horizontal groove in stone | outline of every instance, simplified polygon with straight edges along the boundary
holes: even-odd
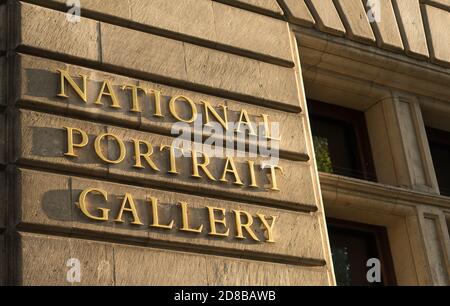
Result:
[[[126,184],[122,184],[25,169],[16,169],[14,181],[15,189],[16,218],[15,225],[22,229],[42,228],[47,231],[60,233],[81,234],[88,236],[118,238],[129,242],[137,241],[151,244],[183,247],[200,250],[204,248],[232,254],[247,253],[251,256],[280,259],[284,258],[300,262],[322,262],[324,257],[321,241],[307,239],[312,235],[316,235],[319,228],[319,216],[285,210],[281,210],[240,202],[226,201],[154,189],[148,187],[144,188]],[[101,222],[92,220],[83,215],[76,205],[80,193],[87,188],[100,188],[108,192],[108,201],[90,202],[90,212],[96,215],[96,205],[110,209],[108,222]],[[206,206],[212,206],[226,209],[226,225],[230,233],[228,237],[213,237],[208,234],[210,225],[208,220]],[[260,242],[253,241],[244,231],[245,240],[235,238],[236,234],[232,209],[244,210],[253,216],[253,230]],[[130,224],[129,216],[125,213],[125,223],[120,224],[112,221],[117,215],[122,198],[126,192],[130,193],[135,203],[141,226]],[[189,208],[189,223],[193,227],[203,224],[203,230],[201,234],[184,233],[180,231],[181,221],[179,201],[185,201]],[[167,224],[169,220],[174,220],[173,230],[164,230],[151,228],[152,217],[151,208],[147,201],[150,196],[158,199],[159,220],[163,224]],[[266,242],[267,238],[261,223],[256,215],[258,213],[267,216],[276,216],[275,225],[273,231],[274,243]],[[36,185],[42,186],[37,190],[29,190]],[[222,232],[223,227],[217,225],[217,231]]]
[[[83,237],[66,237],[51,236],[41,233],[30,233],[25,231],[14,234],[15,251],[23,258],[16,270],[14,284],[23,285],[38,284],[42,285],[51,284],[67,285],[66,278],[59,275],[66,274],[66,262],[68,258],[78,258],[83,264],[83,276],[79,285],[173,285],[259,285],[323,285],[328,284],[328,270],[324,267],[313,267],[274,263],[249,259],[231,258],[226,256],[195,253],[175,250],[169,250],[111,242],[92,241]]]
[[[227,249],[201,246],[201,247],[190,244],[178,243],[163,243],[156,241],[140,239],[136,239],[131,240],[121,235],[98,233],[87,231],[69,232],[50,227],[22,224],[16,227],[19,233],[24,233],[45,235],[49,235],[53,237],[69,238],[80,239],[89,241],[122,244],[120,245],[137,246],[147,248],[153,248],[162,250],[186,252],[196,254],[221,256],[231,258],[253,260],[263,262],[267,262],[309,267],[317,267],[326,266],[326,261],[322,260],[307,258],[300,258],[288,256],[266,256],[260,253],[245,251],[238,251],[234,252]]]
[[[21,2],[17,7],[18,13],[22,15],[15,44],[17,51],[31,52],[36,55],[51,56],[57,59],[73,60],[94,63],[99,66],[109,66],[121,71],[126,70],[153,78],[157,81],[161,79],[180,84],[191,84],[197,88],[204,88],[211,91],[224,92],[258,101],[271,101],[269,105],[295,111],[300,111],[300,99],[298,91],[298,82],[295,69],[278,66],[235,55],[190,44],[105,23],[101,23],[100,31],[96,20],[86,19],[81,23],[74,24],[67,22],[63,13],[46,8]],[[48,36],[35,36],[34,31],[46,31]],[[101,44],[101,52],[97,49]]]
[[[262,1],[273,1],[278,7],[278,9],[272,8],[274,9],[269,9],[269,8],[254,4],[251,4],[252,1],[244,0],[213,0],[213,1],[221,3],[232,6],[250,11],[261,14],[271,17],[279,19],[284,20],[284,13],[277,3],[277,0],[259,0]]]
[[[218,88],[210,87],[194,83],[179,80],[149,73],[145,73],[124,67],[110,65],[88,60],[60,54],[42,51],[43,50],[21,46],[16,48],[16,52],[49,59],[52,60],[62,61],[68,64],[83,66],[89,68],[133,78],[138,78],[146,81],[159,83],[165,85],[216,96],[221,98],[237,100],[244,102],[287,112],[298,113],[302,112],[301,106],[295,107],[273,100],[269,100],[252,96],[229,91]]]
[[[265,54],[254,50],[242,48],[212,40],[209,40],[201,37],[173,31],[159,27],[148,25],[109,14],[84,8],[82,8],[82,17],[91,19],[106,23],[123,27],[138,31],[156,35],[184,42],[198,45],[207,48],[209,48],[245,57],[272,64],[290,68],[294,67],[294,62],[290,59],[273,56],[269,54]],[[41,0],[37,1],[29,0],[23,0],[23,2],[41,6],[42,7],[56,10],[62,12],[66,12],[68,7],[63,4],[52,1],[45,1]],[[223,1],[215,1],[220,3]]]
[[[127,158],[120,165],[112,166],[101,162],[91,150],[84,151],[83,162],[72,161],[64,157],[61,152],[65,149],[62,130],[63,126],[75,123],[74,127],[83,129],[92,136],[102,132],[113,132],[127,144],[130,137],[149,141],[157,147],[160,143],[167,144],[175,138],[155,134],[145,133],[134,130],[102,125],[85,120],[74,119],[25,110],[21,110],[16,116],[17,141],[14,160],[20,165],[37,166],[59,171],[64,170],[70,173],[77,173],[132,183],[140,181],[146,186],[155,186],[165,188],[169,185],[178,190],[233,199],[240,199],[275,207],[283,207],[291,210],[311,212],[317,210],[314,193],[312,187],[307,190],[300,190],[297,185],[312,186],[312,177],[309,163],[291,161],[283,159],[279,160],[278,165],[283,167],[284,174],[278,173],[277,178],[281,191],[275,192],[269,189],[271,182],[267,176],[263,181],[263,172],[256,172],[256,179],[260,185],[259,192],[252,192],[249,187],[242,189],[202,179],[202,182],[193,180],[188,174],[190,168],[188,160],[184,159],[178,162],[178,166],[184,177],[169,176],[163,173],[169,162],[164,160],[167,154],[160,153],[152,159],[162,168],[162,172],[155,173],[151,171],[146,172],[130,171],[132,160],[130,150]],[[50,149],[50,142],[39,142],[43,145],[37,150],[33,150],[32,139],[51,134],[53,135],[51,143],[53,147],[59,143],[60,148]],[[217,164],[212,163],[209,168],[215,176],[220,176],[223,161],[217,159]],[[244,165],[242,157],[235,157],[236,164],[240,172],[248,173],[248,169]],[[37,130],[32,128],[38,124],[43,124],[51,121],[51,127],[40,126]],[[262,161],[261,157],[251,158],[257,165]],[[107,148],[113,153],[116,147],[111,144]],[[247,176],[242,177],[244,184],[249,182]],[[40,136],[34,134],[40,131],[45,132]],[[42,151],[51,153],[38,154]]]
[[[153,83],[149,83],[136,79],[131,79],[118,75],[110,74],[64,63],[26,55],[16,55],[16,74],[15,81],[18,85],[15,99],[17,104],[27,108],[55,112],[72,117],[94,119],[98,121],[141,130],[159,133],[171,137],[173,124],[170,119],[158,119],[151,116],[151,111],[147,105],[152,96],[145,98],[140,97],[142,112],[138,114],[129,112],[131,105],[131,97],[119,90],[117,95],[122,108],[113,111],[106,105],[92,109],[92,104],[98,92],[93,89],[99,90],[95,84],[109,79],[116,90],[118,85],[129,84],[138,84],[148,89],[156,89],[161,91],[164,114],[168,116],[167,102],[166,98],[180,93],[189,97],[196,103],[199,114],[203,113],[203,107],[199,101],[207,101],[216,107],[222,103],[226,103],[228,110],[228,118],[230,122],[236,122],[239,109],[246,109],[250,116],[251,120],[262,121],[257,116],[264,114],[269,115],[270,122],[279,123],[281,139],[279,145],[280,157],[300,161],[309,161],[306,145],[306,138],[302,131],[303,116],[254,106],[230,100],[223,100],[213,96],[207,96],[189,91],[183,92],[176,88],[168,87]],[[68,99],[57,98],[56,79],[60,77],[56,69],[66,69],[74,77],[82,73],[89,76],[88,86],[90,90],[88,94],[89,105],[71,93]],[[205,134],[203,141],[209,137]]]

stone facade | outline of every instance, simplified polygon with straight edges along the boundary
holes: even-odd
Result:
[[[183,0],[81,1],[81,21],[71,23],[64,0],[0,1],[0,284],[34,285],[336,285],[324,216],[384,226],[388,231],[397,282],[401,285],[450,285],[450,240],[445,218],[450,218],[450,199],[440,195],[425,133],[425,124],[449,130],[450,3],[446,0],[380,0],[381,22],[371,22],[365,0]],[[373,183],[317,172],[305,97],[357,109],[365,113],[379,183]],[[281,139],[271,138],[266,128],[262,134],[272,147],[279,146],[279,160],[276,167],[262,168],[264,153],[253,157],[209,157],[191,148],[189,157],[176,157],[170,146],[178,135],[172,130],[175,123],[193,124],[194,118],[217,122],[241,122],[251,132],[269,121],[279,123]],[[69,282],[66,275],[73,258],[83,267],[80,282]],[[188,144],[201,144],[209,134],[200,135],[196,130],[188,134]],[[251,148],[253,139],[239,139],[234,132],[230,142]]]

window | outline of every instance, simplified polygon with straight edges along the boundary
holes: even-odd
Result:
[[[429,143],[431,153],[436,174],[440,191],[442,195],[450,196],[450,133],[445,131],[429,128],[427,128],[427,132]]]
[[[382,227],[356,223],[332,219],[328,219],[327,222],[335,275],[338,286],[348,286],[352,285],[361,286],[372,286],[395,285],[396,283],[387,235],[386,229]],[[380,260],[381,283],[369,283],[367,279],[367,272],[372,266],[367,267],[367,261],[371,258],[376,258]]]
[[[349,109],[312,100],[308,100],[308,105],[316,157],[319,171],[373,181],[375,181],[376,177],[373,164],[364,113]]]

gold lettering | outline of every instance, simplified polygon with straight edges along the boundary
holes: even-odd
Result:
[[[236,238],[241,239],[246,239],[243,235],[243,229],[245,229],[250,236],[251,236],[253,240],[258,241],[260,241],[251,228],[251,226],[253,223],[253,218],[248,212],[236,210],[232,210],[235,214],[236,222],[236,226],[237,234]],[[245,215],[247,219],[247,223],[243,224],[241,218],[242,213],[243,214]]]
[[[86,75],[80,74],[79,76],[82,78],[83,82],[83,89],[80,88],[77,83],[73,80],[68,71],[57,69],[57,70],[60,74],[60,93],[56,95],[59,97],[68,98],[69,98],[67,94],[66,95],[65,85],[65,81],[67,81],[72,88],[83,101],[87,103],[87,82],[88,76]]]
[[[147,141],[137,140],[133,139],[134,146],[135,152],[135,158],[136,162],[134,166],[136,168],[145,168],[142,164],[142,160],[140,159],[144,158],[148,164],[149,164],[152,169],[159,172],[160,170],[152,160],[151,157],[153,153],[153,149],[152,145],[148,142]],[[141,149],[140,148],[141,144],[144,144],[147,148],[147,153],[141,153]]]
[[[109,80],[105,80],[103,83],[102,87],[98,96],[95,102],[93,103],[100,105],[104,105],[101,101],[103,96],[105,96],[110,97],[112,104],[109,106],[112,108],[121,108],[116,95]]]
[[[224,182],[228,182],[228,180],[226,178],[227,173],[231,173],[234,175],[235,179],[235,180],[234,184],[239,185],[243,185],[243,184],[240,178],[236,167],[234,163],[234,161],[232,157],[228,157],[225,165],[222,177],[220,180],[220,181]],[[232,168],[230,169],[229,170],[229,165]]]
[[[191,151],[192,157],[192,166],[193,166],[192,170],[193,172],[192,177],[197,178],[202,178],[199,173],[199,168],[201,168],[210,180],[215,181],[217,181],[216,180],[207,168],[208,164],[209,166],[210,161],[209,157],[204,153],[198,152],[194,150]],[[200,165],[198,162],[197,153],[201,153],[203,156],[204,161]]]
[[[269,122],[269,116],[265,114],[262,114],[261,117],[263,118],[265,133],[264,137],[267,139],[280,141],[281,139],[280,135],[277,135],[280,137],[276,138],[272,137],[271,132],[271,125]]]
[[[124,223],[123,216],[124,211],[128,212],[132,212],[131,213],[133,217],[133,221],[130,223],[137,225],[143,225],[140,220],[137,211],[135,203],[133,198],[131,194],[127,193],[125,193],[117,219],[115,221],[117,222]],[[126,207],[127,204],[129,204],[129,207]]]
[[[154,197],[150,197],[150,203],[152,207],[152,210],[153,222],[150,226],[152,227],[166,229],[172,229],[174,224],[174,220],[173,220],[167,225],[163,225],[159,223],[158,204],[158,199]]]
[[[270,226],[267,221],[265,216],[261,214],[257,214],[257,215],[266,229],[267,234],[268,236],[268,240],[267,238],[266,242],[273,243],[275,242],[274,237],[273,231],[275,222],[277,217],[275,216],[271,216],[271,218],[272,222]]]
[[[89,218],[94,220],[101,221],[107,221],[108,219],[110,209],[102,208],[97,208],[102,212],[100,217],[95,216],[90,213],[87,208],[87,202],[86,197],[91,193],[99,193],[106,200],[104,201],[108,201],[108,197],[107,192],[101,189],[94,188],[90,188],[85,190],[80,194],[79,199],[79,206],[83,214]]]
[[[284,173],[283,170],[284,169],[280,166],[273,165],[269,165],[270,169],[270,172],[272,185],[270,189],[276,191],[280,191],[280,189],[278,187],[277,179],[276,175],[276,171],[277,169],[281,171],[282,175]]]
[[[79,156],[74,153],[74,148],[80,148],[85,147],[88,143],[88,135],[83,131],[81,129],[69,127],[64,127],[67,131],[67,152],[63,155],[71,157],[75,157]],[[74,132],[77,132],[80,136],[81,134],[81,142],[77,143],[74,143]]]
[[[176,159],[175,154],[175,150],[183,150],[181,149],[173,146],[167,145],[161,145],[160,150],[161,151],[166,150],[164,149],[169,149],[170,167],[170,171],[169,169],[168,173],[175,174],[179,174],[179,172],[177,170]]]
[[[183,231],[195,233],[201,233],[203,228],[203,225],[202,225],[196,229],[190,228],[188,214],[188,204],[185,202],[179,202],[180,206],[181,204],[182,216],[182,228],[179,230]]]
[[[185,96],[181,95],[173,96],[169,103],[169,108],[170,112],[173,116],[173,117],[182,122],[191,123],[195,121],[197,117],[197,109],[195,103],[189,98]],[[187,119],[182,118],[179,114],[178,114],[175,103],[178,101],[183,101],[187,102],[191,109],[191,118]]]
[[[153,115],[155,117],[164,117],[161,110],[161,91],[153,89],[150,89],[149,91],[154,94],[155,102],[155,111]]]
[[[210,227],[211,231],[210,231],[209,235],[214,236],[219,236],[228,237],[229,235],[230,230],[226,228],[226,221],[225,216],[226,210],[222,208],[213,207],[207,206],[207,207],[209,214]],[[216,224],[221,224],[228,230],[224,233],[218,233],[216,228]],[[216,219],[215,215],[215,211],[217,211],[221,213],[223,217],[222,219]]]
[[[225,129],[226,130],[228,130],[228,121],[227,110],[227,106],[223,105],[218,105],[222,107],[224,116],[223,118],[219,115],[217,111],[211,106],[209,102],[205,101],[200,101],[204,104],[205,116],[205,125],[209,125],[210,124],[210,120],[209,113],[211,113],[216,119]]]
[[[129,111],[134,112],[141,113],[141,105],[139,101],[139,91],[141,91],[145,94],[147,94],[146,90],[143,87],[135,85],[126,84],[122,86],[122,90],[127,90],[127,89],[131,90],[132,103],[132,107]]]
[[[248,160],[247,162],[248,162],[249,169],[251,182],[250,187],[255,188],[259,188],[258,184],[257,186],[255,171],[254,166],[255,162],[253,161]]]
[[[242,109],[240,115],[237,128],[236,127],[236,132],[241,133],[245,132],[246,131],[241,131],[241,125],[243,124],[247,125],[247,126],[249,130],[249,135],[257,136],[248,114],[246,110],[244,109]]]
[[[95,151],[98,157],[105,162],[111,164],[118,164],[122,162],[125,158],[126,153],[126,149],[124,144],[122,140],[121,140],[115,135],[111,133],[103,133],[96,138],[95,141],[94,145]],[[117,142],[119,149],[119,157],[115,160],[111,160],[109,159],[103,154],[101,146],[101,142],[105,137],[109,137],[113,138]]]

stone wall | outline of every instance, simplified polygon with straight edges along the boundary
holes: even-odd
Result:
[[[278,3],[274,1],[213,1],[207,0],[101,1],[81,1],[81,21],[73,23],[67,20],[65,1],[39,1],[11,1],[0,6],[1,21],[8,20],[8,45],[4,32],[0,37],[2,76],[0,107],[7,110],[7,116],[1,115],[0,146],[0,190],[1,280],[8,284],[40,285],[47,284],[71,285],[66,278],[70,258],[78,259],[82,269],[81,282],[74,284],[223,285],[322,285],[334,284],[330,253],[314,158],[295,38]],[[211,158],[209,168],[213,181],[203,169],[198,178],[192,177],[193,160],[177,159],[179,175],[174,171],[171,157],[162,146],[173,143],[172,125],[176,122],[169,104],[177,96],[189,97],[182,101],[192,101],[200,116],[207,101],[218,114],[227,109],[230,121],[236,122],[245,110],[252,121],[261,121],[262,114],[281,124],[280,165],[284,170],[261,170],[244,158],[236,158],[226,178],[219,181],[224,168],[225,159]],[[103,133],[112,133],[123,142],[127,155],[118,163],[106,162],[98,152],[111,158],[121,155],[121,148],[111,136],[97,146],[97,137]],[[124,91],[123,85],[145,88],[137,98],[145,102],[139,111],[131,109],[131,91]],[[141,149],[145,142],[153,144],[153,167],[149,156],[127,154]],[[116,93],[95,101],[107,82]],[[76,145],[75,153],[68,157],[69,134],[72,130]],[[181,119],[195,115],[183,104],[178,109]],[[86,78],[85,97],[74,89]],[[75,84],[70,85],[61,72],[66,71]],[[251,159],[258,167],[262,160],[260,156]],[[78,143],[86,132],[86,147]],[[142,158],[144,166],[136,167],[137,158]],[[132,143],[137,139],[141,140],[136,150]],[[6,80],[12,86],[5,94]]]

